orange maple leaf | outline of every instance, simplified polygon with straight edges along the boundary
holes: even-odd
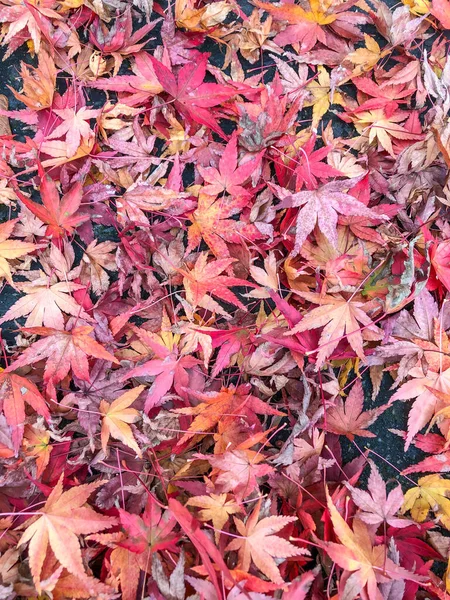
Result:
[[[236,261],[232,258],[225,258],[212,261],[208,263],[208,253],[204,252],[199,254],[198,258],[192,270],[184,269],[177,269],[183,276],[183,283],[186,293],[186,300],[194,307],[200,307],[214,313],[229,317],[225,309],[212,298],[212,294],[224,301],[244,309],[245,308],[241,301],[229,289],[230,286],[237,286],[258,287],[245,280],[220,274]]]
[[[8,86],[16,98],[33,111],[38,111],[52,106],[53,98],[56,85],[56,70],[54,62],[50,55],[43,49],[38,55],[38,67],[34,67],[25,63],[21,62],[21,73],[23,93],[19,93],[9,86]]]
[[[110,437],[119,440],[135,451],[138,456],[142,458],[142,453],[134,438],[133,433],[129,424],[139,420],[140,414],[138,410],[129,407],[137,398],[146,386],[142,385],[127,391],[110,404],[103,399],[100,403],[99,410],[103,417],[101,436],[102,448],[105,453],[107,452],[107,444]]]
[[[202,191],[199,196],[197,209],[192,214],[191,219],[192,223],[188,231],[188,245],[186,252],[193,250],[200,245],[202,238],[217,257],[225,258],[230,255],[227,243],[239,244],[248,240],[253,241],[259,238],[263,237],[253,223],[246,223],[245,220],[235,221],[229,218],[243,210],[248,203],[248,198],[242,195],[235,197],[221,197],[217,198]]]
[[[32,243],[9,239],[18,220],[17,218],[0,224],[0,278],[5,278],[6,280],[11,286],[16,287],[13,281],[9,263],[7,261],[19,258],[30,253],[39,248],[43,247],[43,245],[37,245]]]
[[[82,579],[87,577],[83,564],[80,543],[77,536],[98,532],[116,525],[118,521],[116,518],[101,515],[85,504],[89,497],[105,481],[98,481],[90,484],[77,486],[63,493],[63,482],[64,474],[62,474],[58,482],[48,498],[44,507],[36,513],[38,514],[25,522],[20,528],[26,528],[19,542],[19,546],[29,542],[28,552],[30,569],[37,591],[41,593],[41,574],[49,546],[60,564],[72,574]]]
[[[27,424],[25,427],[23,439],[23,450],[27,456],[35,458],[37,470],[36,471],[36,479],[41,476],[49,462],[53,447],[50,443],[50,432],[43,427],[38,425],[34,426]]]
[[[256,415],[268,414],[272,415],[281,416],[284,414],[273,408],[268,404],[250,393],[249,386],[243,385],[236,388],[232,386],[228,388],[223,388],[218,392],[211,392],[201,393],[190,390],[191,395],[202,401],[197,406],[177,409],[173,412],[189,415],[194,415],[195,417],[189,428],[188,432],[179,440],[178,445],[182,444],[197,434],[201,434],[208,431],[214,427],[225,417],[228,419],[244,419],[251,420]]]

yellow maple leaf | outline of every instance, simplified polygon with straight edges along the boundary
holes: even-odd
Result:
[[[407,491],[405,495],[404,503],[401,510],[402,514],[410,511],[412,518],[419,523],[424,522],[430,510],[434,512],[444,526],[450,530],[450,479],[444,479],[438,474],[432,474],[419,479],[417,487],[412,488]]]
[[[242,511],[238,504],[233,499],[229,499],[226,493],[215,494],[192,497],[187,503],[187,505],[197,507],[203,509],[199,511],[198,516],[201,521],[212,521],[215,531],[215,539],[217,544],[219,543],[220,531],[228,520],[229,516]]]
[[[14,219],[0,224],[0,279],[4,277],[11,286],[15,287],[12,278],[9,262],[7,261],[19,258],[32,252],[38,248],[43,246],[31,243],[9,239],[16,223],[18,219]]]
[[[431,5],[429,0],[402,0],[403,4],[409,7],[411,13],[420,16],[425,15],[430,12]]]
[[[343,100],[341,94],[335,92],[331,100],[330,75],[323,65],[319,65],[317,79],[310,82],[307,87],[312,97],[311,100],[304,103],[304,107],[313,106],[313,112],[312,127],[316,130],[322,118],[328,111],[331,103],[336,104],[342,104]]]
[[[106,452],[109,438],[111,437],[120,441],[135,451],[138,456],[142,457],[141,451],[133,435],[130,424],[136,422],[140,417],[139,411],[129,407],[134,402],[146,386],[141,385],[124,393],[110,404],[104,400],[101,401],[99,410],[103,417],[101,434],[102,450]]]
[[[388,51],[384,50],[382,51],[379,45],[374,38],[364,33],[365,47],[362,47],[348,54],[346,58],[355,66],[352,76],[358,76],[371,70]]]

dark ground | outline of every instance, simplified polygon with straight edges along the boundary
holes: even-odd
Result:
[[[389,429],[406,430],[408,403],[397,402],[380,416],[375,424],[369,428],[377,437],[370,439],[357,438],[356,442],[360,449],[370,448],[378,455],[371,455],[386,480],[395,478],[403,485],[408,483],[396,469],[401,470],[425,457],[421,451],[413,447],[404,454],[404,443],[400,437],[390,432]],[[20,61],[32,62],[24,46],[3,62],[0,62],[0,93],[8,96],[10,109],[15,110],[23,108],[8,88],[20,89]],[[387,404],[392,393],[390,387],[392,383],[390,376],[386,375],[376,400],[371,400],[372,393],[370,379],[363,377],[363,383],[366,394],[366,408]],[[7,285],[0,294],[0,314],[4,314],[20,295],[20,294]],[[337,136],[350,137],[354,134],[352,128],[333,116],[333,127]],[[356,447],[344,439],[342,443],[344,463],[360,455]],[[26,135],[33,134],[18,121],[11,120],[12,131],[21,139]],[[112,237],[113,231],[108,228],[95,225],[97,235],[102,241]],[[216,53],[218,66],[222,64],[222,53],[212,44],[207,43],[204,50],[211,52],[213,61]],[[103,94],[94,91],[91,101],[94,105],[98,102],[102,105],[104,101]],[[240,0],[238,5],[249,15],[252,10],[251,4],[245,0]],[[0,221],[10,218],[8,207],[0,206]],[[3,333],[4,339],[12,341],[12,328],[5,324]],[[375,35],[375,28],[369,27],[366,31],[375,36],[379,43],[384,43],[382,39]],[[384,0],[391,7],[401,5],[397,0]],[[308,118],[301,113],[299,119]],[[5,53],[0,48],[0,57]],[[327,115],[323,120],[327,123]],[[153,30],[151,36],[156,35]],[[273,73],[267,74],[271,78]],[[388,463],[392,464],[395,468],[391,467]]]

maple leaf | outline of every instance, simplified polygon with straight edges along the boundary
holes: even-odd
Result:
[[[117,519],[99,514],[86,504],[89,497],[104,481],[98,481],[84,485],[79,485],[65,492],[63,490],[63,476],[62,474],[42,509],[35,511],[39,514],[25,522],[21,527],[26,529],[19,541],[19,545],[29,543],[28,549],[29,565],[37,591],[41,592],[41,584],[40,577],[49,546],[60,564],[72,574],[83,580],[87,577],[82,560],[81,549],[78,536],[98,532],[112,527],[118,523]]]
[[[50,413],[43,397],[34,383],[23,377],[3,371],[0,374],[0,400],[2,404],[2,410],[11,429],[11,436],[14,450],[17,455],[22,441],[25,421],[25,403],[31,406],[37,413],[41,415],[48,421],[50,418]]]
[[[247,197],[243,195],[233,199],[225,197],[216,198],[201,191],[199,195],[197,208],[190,217],[192,224],[188,230],[188,244],[186,252],[190,252],[200,246],[202,238],[216,257],[224,258],[231,256],[227,244],[228,243],[240,244],[249,241],[254,241],[263,237],[253,223],[247,223],[243,216],[237,221],[228,218],[240,213],[248,203]]]
[[[43,339],[36,341],[23,352],[5,371],[9,373],[21,367],[46,359],[43,378],[48,393],[51,398],[56,399],[56,384],[63,380],[71,369],[75,376],[85,381],[89,381],[89,368],[87,356],[91,356],[118,364],[120,362],[102,346],[91,337],[93,328],[89,326],[81,326],[68,331],[61,331],[56,329],[36,327],[23,330],[26,332],[43,336]]]
[[[107,453],[107,445],[110,437],[121,441],[127,446],[135,451],[138,456],[142,457],[141,451],[134,437],[129,423],[133,423],[140,419],[139,411],[129,407],[137,398],[143,390],[145,386],[139,386],[135,388],[127,391],[110,404],[104,400],[100,401],[99,411],[102,415],[102,423],[101,440],[103,452]]]
[[[437,411],[441,408],[441,404],[433,391],[434,390],[448,394],[450,393],[450,367],[440,374],[430,370],[425,374],[421,367],[413,367],[408,374],[413,378],[401,386],[391,398],[391,402],[398,400],[407,400],[416,398],[408,414],[408,433],[406,438],[405,449],[409,447],[414,437],[430,420]]]
[[[177,393],[183,397],[185,396],[185,389],[189,384],[189,374],[187,369],[191,369],[201,362],[192,356],[188,356],[179,355],[178,348],[175,344],[173,339],[170,339],[167,346],[163,344],[161,339],[157,339],[154,335],[144,330],[135,329],[135,332],[143,343],[153,350],[153,351],[158,358],[154,358],[130,370],[122,379],[139,378],[151,376],[156,377],[150,388],[145,402],[144,411],[148,412],[154,407],[159,405],[164,395],[174,386]]]
[[[151,96],[155,96],[163,91],[163,87],[157,78],[150,55],[145,52],[139,52],[134,57],[131,68],[134,75],[119,75],[103,80],[89,82],[88,86],[109,91],[121,92],[121,102],[128,106],[139,106]],[[126,96],[122,96],[122,93],[126,93]]]
[[[93,44],[104,54],[111,54],[114,58],[114,74],[116,76],[123,62],[123,57],[137,55],[146,42],[141,40],[154,28],[155,22],[146,24],[138,29],[133,33],[133,24],[131,7],[127,6],[123,12],[114,21],[112,27],[108,30],[104,22],[99,18],[91,25],[89,33],[89,40]]]
[[[46,235],[58,240],[66,233],[71,235],[77,226],[89,219],[89,215],[80,215],[76,214],[80,206],[83,193],[81,182],[77,181],[65,195],[60,199],[55,183],[45,172],[40,162],[38,162],[38,172],[41,180],[40,189],[42,205],[33,202],[18,190],[15,191],[22,203],[47,226]]]
[[[281,46],[301,44],[301,51],[306,52],[312,49],[318,41],[325,45],[333,46],[328,27],[334,24],[339,28],[341,35],[345,35],[348,29],[348,36],[353,35],[360,37],[359,31],[353,25],[364,23],[367,19],[362,15],[358,15],[344,10],[349,3],[339,3],[332,0],[310,0],[304,3],[305,8],[288,0],[282,2],[278,5],[271,4],[257,0],[252,0],[255,5],[265,10],[276,19],[288,23],[288,27],[274,38],[274,42]]]
[[[367,427],[374,423],[380,414],[386,410],[387,406],[383,406],[366,411],[363,410],[364,398],[364,393],[361,380],[357,379],[353,385],[348,397],[344,403],[343,398],[338,395],[333,406],[327,408],[326,413],[326,427],[327,431],[340,435],[344,435],[352,441],[355,436],[368,437],[377,437],[372,432],[367,431]]]
[[[308,69],[306,65],[299,65],[297,72],[286,62],[274,55],[270,55],[277,66],[277,70],[281,78],[281,82],[285,93],[291,101],[300,101],[299,109],[301,109],[304,101],[308,95],[306,88],[308,77]],[[264,24],[267,28],[267,20]]]
[[[330,75],[326,69],[320,64],[317,69],[317,80],[314,80],[307,84],[307,89],[312,97],[311,99],[308,98],[304,105],[307,106],[313,106],[313,113],[312,126],[314,132],[317,128],[322,118],[327,112],[329,109],[331,104],[343,104],[343,99],[340,93],[336,92],[332,92],[331,87]]]
[[[177,520],[185,534],[187,535],[201,557],[202,563],[215,589],[216,597],[219,598],[222,594],[215,569],[219,570],[224,578],[222,583],[233,581],[232,575],[223,559],[221,552],[215,546],[209,536],[204,533],[200,528],[199,523],[189,512],[183,505],[173,498],[169,498],[169,508]],[[217,564],[213,566],[212,560]]]
[[[441,25],[444,29],[450,29],[450,4],[449,0],[432,0],[431,12],[438,20]]]
[[[165,91],[174,98],[176,108],[183,114],[195,122],[208,127],[220,135],[224,134],[215,119],[207,109],[214,107],[229,99],[236,94],[235,90],[226,86],[213,83],[202,83],[205,77],[208,55],[202,54],[198,61],[186,63],[179,71],[177,77],[162,63],[151,56],[151,59],[154,71],[160,83]]]
[[[231,515],[242,512],[242,508],[232,499],[226,494],[215,494],[211,493],[210,495],[197,496],[189,499],[186,505],[201,508],[198,514],[198,518],[202,521],[212,521],[215,531],[215,538],[216,544],[219,544],[220,535],[221,531]]]
[[[162,512],[155,499],[150,495],[148,499],[146,507],[142,515],[131,514],[122,509],[119,510],[120,522],[125,532],[127,537],[121,542],[121,546],[130,550],[140,555],[138,562],[142,570],[147,570],[149,557],[149,553],[165,550],[176,551],[176,544],[180,536],[172,531],[176,524],[176,520],[169,510]]]
[[[109,164],[113,167],[120,167],[131,166],[129,173],[134,179],[138,174],[144,173],[154,164],[158,164],[160,160],[154,157],[155,136],[146,137],[137,120],[133,121],[133,131],[136,141],[128,142],[112,138],[108,140],[108,145],[114,150],[120,152],[123,156],[112,158]],[[107,127],[111,128],[113,124],[117,119],[112,118],[117,105],[110,111],[104,113],[104,119],[109,118]]]
[[[404,503],[402,509],[402,513],[410,511],[412,518],[421,524],[426,518],[429,512],[433,511],[447,529],[450,529],[450,480],[444,479],[439,474],[432,474],[419,479],[417,487],[409,489],[405,494]]]
[[[293,207],[302,207],[297,216],[296,233],[293,254],[298,254],[307,238],[317,224],[321,231],[336,248],[337,244],[337,230],[338,214],[349,216],[362,216],[386,220],[387,218],[375,212],[350,195],[343,192],[356,184],[359,180],[342,180],[328,183],[313,191],[304,191],[293,194],[281,188],[276,189],[281,201],[280,208]]]
[[[200,8],[195,8],[195,1],[191,0],[177,0],[175,7],[175,19],[178,27],[186,28],[190,31],[203,32],[212,28],[223,22],[232,8],[227,2],[223,0],[210,5],[204,6]]]
[[[60,282],[49,286],[43,277],[30,284],[18,284],[20,291],[25,292],[25,296],[19,299],[5,314],[0,320],[0,324],[26,316],[25,327],[38,327],[42,325],[56,329],[64,330],[64,320],[62,312],[77,317],[90,321],[90,317],[69,293],[84,289],[83,285],[70,282]]]
[[[0,223],[0,278],[5,278],[8,283],[13,287],[15,287],[12,277],[10,266],[7,260],[12,260],[19,258],[28,254],[39,248],[41,248],[45,245],[37,245],[33,243],[10,239],[15,226],[19,219],[14,219]]]
[[[43,49],[38,55],[38,68],[21,62],[21,73],[23,92],[19,93],[10,88],[16,98],[28,107],[29,109],[38,111],[52,106],[56,83],[56,70],[54,62],[50,55]]]
[[[345,580],[344,588],[339,592],[344,597],[353,600],[365,589],[369,600],[378,600],[382,597],[378,585],[393,580],[408,580],[420,582],[422,578],[413,574],[394,563],[392,559],[387,555],[386,545],[374,545],[367,525],[358,518],[353,519],[353,531],[339,513],[332,501],[327,490],[327,503],[335,533],[342,544],[330,542],[320,542],[322,546],[331,559],[350,574]]]
[[[6,58],[27,40],[31,38],[36,53],[40,52],[41,33],[49,35],[52,28],[50,19],[55,20],[62,20],[63,17],[54,10],[55,6],[55,0],[42,0],[38,3],[35,2],[19,3],[14,0],[2,0],[2,7],[0,7],[0,23],[4,23],[8,25],[6,34],[2,40],[2,45],[8,45],[9,47],[5,55]]]
[[[94,136],[94,132],[91,129],[88,121],[99,116],[101,112],[99,109],[90,109],[82,107],[77,110],[72,108],[58,109],[53,109],[53,113],[57,115],[63,122],[56,127],[51,133],[46,136],[47,140],[57,139],[65,137],[66,149],[67,158],[73,157],[76,153],[82,142],[87,143],[90,138]]]
[[[259,153],[256,157],[238,166],[237,134],[234,132],[226,146],[219,160],[218,168],[197,166],[200,173],[207,185],[203,189],[206,194],[216,196],[226,191],[233,199],[243,197],[248,200],[252,196],[251,192],[242,186],[250,176],[258,167],[264,152]]]
[[[141,574],[140,555],[120,546],[113,549],[110,556],[111,566],[110,573],[116,583],[115,587],[118,589],[120,584],[121,597],[124,600],[136,600],[136,596],[139,584],[139,579]]]
[[[26,455],[35,458],[36,462],[36,477],[39,478],[42,474],[49,463],[50,457],[53,447],[50,443],[50,433],[42,427],[26,424],[25,427],[23,437],[23,449]]]
[[[92,290],[95,294],[99,295],[107,290],[109,286],[110,280],[106,270],[113,271],[117,270],[116,256],[112,253],[116,250],[117,245],[113,242],[109,241],[101,242],[94,240],[87,247],[82,258],[82,264],[80,272],[80,279],[84,285],[91,284]]]
[[[314,149],[317,137],[314,133],[302,147],[296,158],[294,166],[296,177],[296,189],[300,190],[304,186],[311,191],[318,187],[318,180],[342,176],[341,172],[324,162],[323,159],[326,158],[332,149],[329,145],[315,150]]]
[[[166,213],[170,215],[182,214],[189,206],[189,202],[186,201],[189,195],[184,192],[180,192],[166,188],[154,186],[145,183],[139,184],[132,185],[122,197],[117,199],[118,222],[123,225],[130,221],[144,225],[150,226],[149,220],[143,211],[159,213]]]
[[[320,327],[324,327],[320,337],[317,355],[317,368],[320,368],[338,345],[341,339],[345,336],[358,357],[364,362],[363,339],[380,339],[380,332],[366,313],[364,303],[350,299],[348,300],[341,296],[325,296],[315,293],[298,291],[297,294],[313,303],[322,305],[307,313],[304,317],[290,332],[286,332],[285,335],[292,335]],[[358,323],[364,325],[363,330]]]
[[[253,451],[236,448],[221,455],[197,455],[206,460],[217,470],[218,475],[215,481],[215,486],[219,493],[233,492],[238,500],[242,499],[251,494],[258,484],[257,478],[263,477],[271,473],[273,469],[269,464],[258,464],[264,461],[264,456],[260,453]]]
[[[273,516],[264,518],[258,521],[261,505],[260,499],[245,523],[234,516],[234,521],[238,532],[242,537],[231,541],[225,549],[227,551],[238,551],[239,561],[239,568],[248,573],[252,562],[269,579],[275,583],[283,585],[284,581],[274,559],[287,558],[303,555],[310,555],[306,549],[297,547],[286,540],[274,534],[280,531],[287,525],[297,520],[297,517],[281,516]]]
[[[446,289],[450,291],[450,269],[449,265],[450,247],[450,239],[440,243],[434,243],[431,245],[430,254],[431,262],[436,274],[437,279],[442,282]]]
[[[347,484],[347,488],[351,491],[353,501],[359,508],[358,518],[368,525],[372,525],[377,527],[383,523],[387,523],[393,527],[400,528],[408,527],[412,523],[406,519],[397,518],[396,515],[402,506],[404,501],[404,496],[401,488],[399,485],[387,495],[386,486],[375,464],[370,461],[371,471],[368,483],[368,491],[364,491]]]
[[[266,403],[250,393],[250,387],[244,384],[237,387],[222,388],[219,392],[210,392],[202,393],[191,390],[191,395],[202,402],[193,407],[181,408],[174,411],[176,413],[195,416],[195,417],[188,430],[179,441],[177,445],[180,445],[187,441],[195,435],[205,433],[214,427],[223,419],[244,418],[251,422],[256,414],[261,415],[266,414],[282,416],[281,412],[272,408]]]
[[[228,317],[228,313],[210,296],[213,295],[228,303],[244,309],[244,305],[229,289],[230,286],[243,286],[258,287],[249,282],[235,277],[221,275],[222,272],[235,262],[235,259],[229,258],[218,259],[208,263],[208,252],[200,253],[192,270],[182,269],[178,270],[183,276],[183,283],[186,294],[186,300],[194,307],[201,307],[208,311]]]
[[[372,37],[366,34],[364,34],[365,47],[361,47],[348,54],[346,58],[355,65],[352,76],[356,77],[364,73],[369,71],[375,67],[380,59],[389,51],[386,50],[382,51],[376,40]],[[359,85],[355,82],[357,86]]]
[[[400,111],[396,102],[387,103],[382,99],[379,102],[378,99],[372,108],[374,101],[369,101],[362,105],[349,116],[350,121],[354,123],[356,128],[360,134],[365,134],[368,130],[368,140],[369,144],[376,142],[394,158],[396,158],[392,144],[392,138],[396,140],[416,140],[421,139],[422,135],[410,132],[405,127],[405,126],[398,124],[405,121],[407,116],[404,111]]]

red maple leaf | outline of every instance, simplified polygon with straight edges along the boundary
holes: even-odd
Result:
[[[182,397],[186,396],[185,389],[189,384],[189,375],[186,369],[191,369],[202,362],[190,355],[184,356],[179,354],[178,347],[174,346],[171,348],[163,345],[154,339],[151,333],[136,328],[135,331],[142,342],[153,350],[156,357],[130,370],[122,379],[137,378],[155,377],[147,396],[144,409],[147,412],[160,404],[163,397],[174,386],[177,393]]]
[[[151,57],[153,68],[159,82],[167,93],[174,98],[176,108],[190,120],[208,127],[220,135],[224,135],[216,120],[208,109],[223,103],[236,94],[236,90],[214,83],[204,83],[208,61],[208,55],[204,53],[198,61],[187,63],[179,70],[177,77],[161,62]]]
[[[60,239],[66,234],[72,234],[75,228],[89,219],[89,215],[79,215],[77,212],[80,206],[83,193],[82,185],[78,180],[60,200],[58,191],[55,183],[45,172],[40,162],[37,162],[38,172],[41,180],[40,189],[42,205],[35,203],[17,189],[16,193],[23,204],[36,216],[43,222],[47,224],[46,235],[56,240]]]
[[[75,376],[85,381],[89,381],[89,368],[87,356],[91,356],[118,364],[118,360],[111,354],[91,336],[93,328],[89,326],[81,326],[68,331],[62,331],[45,327],[23,328],[22,331],[44,337],[29,346],[5,371],[10,372],[24,366],[33,364],[46,359],[43,378],[48,395],[52,398],[56,399],[56,384],[63,380],[71,369]]]

